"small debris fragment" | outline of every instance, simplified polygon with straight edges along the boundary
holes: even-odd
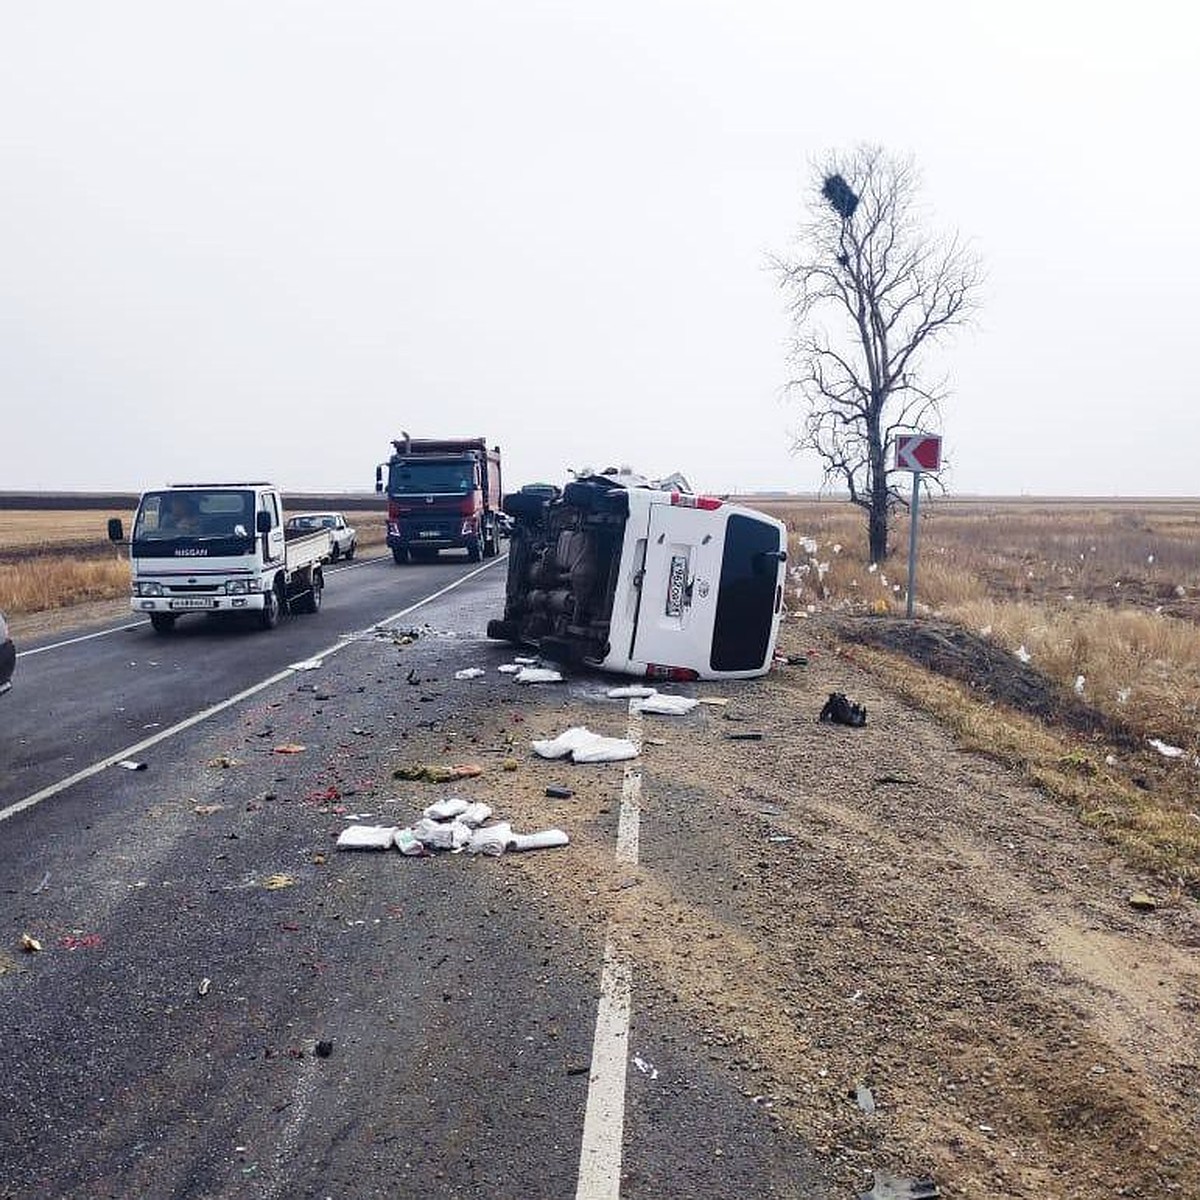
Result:
[[[864,1082],[858,1082],[855,1088],[855,1099],[860,1109],[867,1115],[873,1115],[876,1110],[876,1106],[872,1091]]]
[[[315,1052],[318,1057],[323,1058],[329,1058],[333,1051],[333,1042],[329,1040],[321,1040],[316,1043]]]
[[[210,815],[223,809],[224,805],[217,803],[209,803],[207,804],[199,804],[194,806],[194,812],[199,815]]]
[[[712,707],[724,707],[728,705],[730,701],[726,698],[716,697],[704,697],[699,700],[700,704]]]
[[[659,1074],[656,1067],[651,1063],[635,1055],[632,1061],[640,1073],[647,1075],[652,1081],[657,1079]]]
[[[293,886],[296,882],[295,878],[288,874],[284,873],[275,873],[266,878],[263,885],[266,890],[279,890]]]
[[[22,933],[21,938],[21,948],[23,952],[30,953],[40,952],[43,948],[42,944],[38,939],[27,933]]]
[[[483,768],[476,764],[462,764],[454,766],[444,766],[436,764],[417,764],[398,767],[393,772],[393,778],[405,781],[425,782],[437,784],[452,782],[483,775]]]
[[[476,667],[472,667],[459,670],[455,672],[455,679],[461,681],[474,679],[483,676],[485,673],[484,669]]]
[[[1169,758],[1177,758],[1182,756],[1186,752],[1181,748],[1167,743],[1157,738],[1149,738],[1148,743],[1162,755]]]
[[[859,1200],[939,1200],[941,1193],[935,1182],[928,1178],[916,1179],[899,1177],[877,1169],[874,1173],[874,1184],[871,1191],[860,1195]]]
[[[524,685],[558,683],[563,682],[563,676],[559,671],[545,668],[530,667],[526,666],[513,677],[516,683]]]
[[[635,712],[656,715],[683,715],[692,711],[700,703],[697,699],[685,696],[656,693],[657,694],[635,702],[633,707]]]
[[[764,740],[764,734],[760,732],[734,732],[725,734],[726,740],[743,741],[760,741]]]
[[[555,785],[546,786],[545,794],[548,798],[557,799],[570,799],[574,794],[573,790],[567,787]]]
[[[310,671],[320,669],[323,665],[323,660],[319,658],[315,658],[290,664],[290,670],[297,671]]]
[[[220,755],[208,761],[207,766],[211,768],[228,769],[242,765],[241,760],[228,755]]]
[[[45,889],[49,882],[51,876],[49,871],[46,871],[38,885],[32,890],[31,894],[35,895],[39,894]]]
[[[822,723],[832,723],[854,727],[866,726],[867,712],[865,707],[849,700],[844,693],[831,693],[818,716],[818,721]]]
[[[274,747],[273,752],[277,754],[286,755],[298,754],[307,750],[305,745],[294,743],[284,743]]]
[[[203,977],[199,983],[197,990],[197,994],[202,997],[207,995],[211,986],[211,979],[207,977]]]
[[[1128,896],[1128,902],[1131,907],[1140,910],[1153,910],[1158,907],[1158,903],[1154,898],[1144,891],[1137,891]]]
[[[121,760],[115,764],[125,769],[133,771],[142,771],[147,769],[148,764],[144,762],[140,762],[133,760],[128,759]]]
[[[608,698],[622,699],[635,698],[648,698],[657,694],[657,689],[646,685],[626,685],[609,689],[606,693]]]

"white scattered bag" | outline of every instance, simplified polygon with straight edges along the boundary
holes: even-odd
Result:
[[[514,656],[514,663],[520,666],[535,666],[539,661],[537,657],[519,656]]]
[[[473,829],[481,825],[493,816],[493,810],[491,806],[483,802],[472,802],[459,815],[457,820]]]
[[[572,760],[576,763],[598,763],[622,761],[638,757],[639,749],[633,742],[627,739],[594,735],[594,740],[572,750]]]
[[[1157,738],[1147,739],[1148,743],[1162,755],[1169,758],[1175,758],[1180,757],[1185,753],[1184,749],[1167,743]]]
[[[394,826],[352,825],[342,830],[336,841],[336,848],[344,850],[385,850],[394,845],[398,829]]]
[[[438,801],[430,805],[423,810],[423,817],[436,821],[448,821],[463,814],[470,806],[469,802],[464,799],[453,797]]]
[[[493,856],[499,856],[505,851],[512,836],[511,824],[503,822],[495,825],[474,830],[466,846],[467,852],[473,854],[481,853]]]
[[[646,698],[657,694],[657,689],[644,685],[628,685],[609,689],[606,694],[610,698]]]
[[[476,667],[472,667],[459,670],[455,672],[455,680],[469,680],[483,676],[485,673],[484,669]]]
[[[533,751],[542,758],[555,759],[570,756],[575,763],[594,763],[620,761],[637,757],[639,752],[636,746],[627,739],[607,737],[592,732],[585,727],[572,727],[553,739],[545,739],[532,742]]]
[[[585,727],[572,727],[552,739],[541,739],[532,742],[532,748],[538,756],[548,759],[556,759],[569,756],[576,747],[593,741],[601,736],[593,733]]]
[[[569,844],[569,837],[564,831],[554,828],[528,834],[513,834],[508,844],[508,849],[516,851],[524,851],[537,849],[561,847]]]
[[[522,684],[558,683],[564,680],[560,672],[547,668],[524,666],[514,677],[515,683]]]
[[[682,715],[688,713],[700,703],[698,699],[682,696],[657,693],[645,699],[637,701],[634,706],[634,712],[661,715]]]
[[[448,850],[456,850],[470,843],[473,832],[468,826],[457,820],[439,822],[428,818],[423,818],[411,827],[412,834],[424,846],[429,849]]]
[[[518,674],[522,669],[520,665],[516,663],[498,665],[497,669],[500,673],[509,674]]]
[[[396,830],[394,842],[401,853],[408,856],[423,856],[428,855],[429,851],[416,837],[412,829],[407,827]]]

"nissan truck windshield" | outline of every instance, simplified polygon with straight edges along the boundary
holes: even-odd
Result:
[[[711,652],[711,668],[716,671],[738,671],[763,668],[772,632],[778,583],[780,535],[776,525],[734,513],[728,518]]]
[[[213,554],[243,554],[246,543],[253,541],[255,525],[255,500],[253,491],[223,489],[195,490],[145,493],[136,518],[133,533],[135,553],[151,555],[173,552],[170,547],[181,543],[214,542],[209,552]]]
[[[388,490],[391,495],[454,494],[460,495],[472,492],[476,486],[473,462],[459,460],[439,461],[409,461],[390,464]]]

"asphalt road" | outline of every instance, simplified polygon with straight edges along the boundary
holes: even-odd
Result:
[[[504,560],[477,569],[455,561],[400,569],[382,558],[331,569],[322,613],[290,619],[269,632],[184,620],[169,638],[138,622],[23,647],[15,688],[0,710],[0,986],[0,1197],[586,1197],[812,1197],[830,1195],[802,1143],[770,1121],[718,1066],[681,1052],[691,1040],[635,962],[604,960],[610,931],[556,909],[503,859],[337,854],[330,837],[356,807],[390,823],[382,766],[407,746],[451,745],[510,699],[512,682],[492,671],[471,690],[446,685],[458,667],[504,663],[512,652],[480,637],[502,596]],[[420,637],[402,647],[370,628],[390,617],[393,629],[420,626]],[[631,776],[619,764],[602,769],[619,799]],[[561,691],[529,692],[524,708],[561,704]],[[624,811],[614,803],[606,834],[616,846]],[[147,766],[134,772],[111,763],[125,753]],[[686,843],[668,847],[686,873]],[[322,654],[319,671],[288,668]],[[23,934],[37,938],[41,951],[22,952]]]

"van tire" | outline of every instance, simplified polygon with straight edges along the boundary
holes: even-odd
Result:
[[[280,621],[282,606],[278,591],[274,586],[268,591],[264,593],[264,607],[260,610],[258,615],[260,627],[265,630],[270,630],[276,628]]]
[[[482,555],[482,551],[479,537],[476,537],[469,540],[467,544],[467,550],[468,560],[472,563],[477,563],[481,561]]]
[[[392,547],[393,562],[397,565],[403,565],[409,561],[409,551],[401,547]]]
[[[156,633],[164,635],[172,633],[174,630],[177,618],[174,614],[160,613],[155,612],[150,614],[150,621],[153,628]]]

